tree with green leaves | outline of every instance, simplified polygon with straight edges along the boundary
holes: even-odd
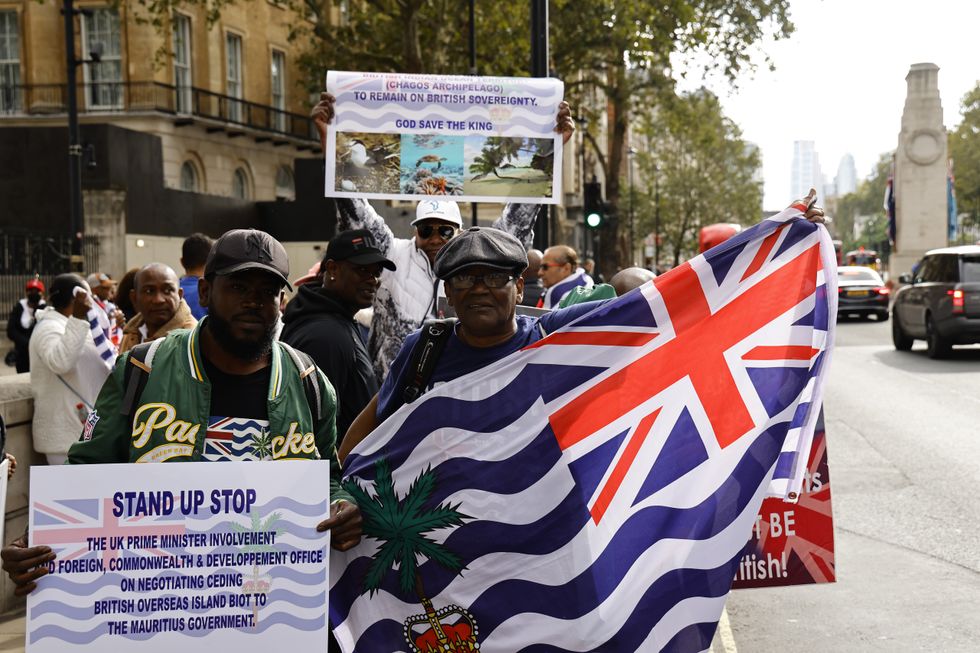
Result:
[[[364,580],[364,590],[372,594],[379,590],[388,572],[397,564],[400,589],[406,594],[416,593],[423,602],[427,601],[418,571],[418,558],[425,557],[454,572],[462,570],[463,564],[459,557],[442,544],[431,539],[425,534],[440,529],[461,525],[468,517],[458,511],[459,505],[444,504],[426,508],[436,486],[436,473],[429,469],[419,474],[403,498],[396,493],[390,467],[386,459],[382,458],[375,463],[374,496],[370,494],[355,481],[346,480],[341,484],[354,498],[361,511],[364,535],[382,542],[374,556]]]
[[[967,214],[969,223],[975,226],[980,226],[980,83],[965,95],[962,101],[962,109],[963,119],[959,126],[948,135],[949,157],[953,160],[957,203],[959,212]]]
[[[612,216],[625,216],[620,203],[629,126],[652,110],[672,92],[674,70],[671,57],[697,56],[708,71],[719,72],[733,82],[742,71],[754,68],[752,46],[768,35],[782,39],[792,33],[787,0],[670,0],[661,3],[648,0],[606,0],[584,3],[573,0],[552,0],[551,48],[558,76],[565,81],[570,103],[584,113],[589,122],[586,136],[606,180],[605,195]],[[627,239],[626,221],[611,219],[602,224],[602,242],[617,242],[616,266],[623,267],[629,264],[630,248]],[[598,126],[608,119],[606,139],[601,141]],[[590,101],[598,90],[601,102]]]
[[[893,156],[890,152],[881,155],[870,176],[859,183],[855,191],[837,199],[832,216],[834,220],[831,226],[842,241],[844,252],[862,246],[877,250],[883,259],[888,254],[887,219],[883,206],[885,190],[892,165]],[[861,225],[856,235],[854,227],[856,223]]]
[[[708,224],[728,221],[750,226],[761,219],[762,188],[755,177],[760,164],[758,150],[742,140],[739,128],[724,115],[718,98],[706,89],[686,94],[666,96],[637,129],[637,134],[646,145],[637,156],[637,166],[646,179],[656,180],[659,191],[660,232],[666,257],[661,260],[675,265],[697,253],[699,229]],[[653,186],[645,189],[638,201],[637,218],[642,233],[653,232],[657,198]]]

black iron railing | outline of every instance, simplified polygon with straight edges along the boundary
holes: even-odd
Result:
[[[194,87],[183,87],[157,82],[101,82],[78,85],[79,110],[80,114],[143,112],[147,111],[160,112],[190,119],[199,118],[236,127],[241,127],[304,140],[319,141],[312,120],[307,116]],[[0,117],[62,114],[67,112],[67,84],[42,84],[36,85],[0,86]]]
[[[6,229],[0,232],[0,305],[3,311],[2,315],[6,316],[13,303],[24,296],[24,287],[27,280],[38,275],[47,286],[57,274],[71,271],[70,258],[72,236],[65,234],[56,235],[22,232],[12,232]],[[82,254],[85,261],[83,271],[87,274],[99,270],[99,236],[84,236],[82,244]]]

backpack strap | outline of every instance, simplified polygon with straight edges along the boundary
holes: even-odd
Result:
[[[135,410],[149,377],[154,356],[163,339],[159,338],[150,342],[137,345],[130,350],[124,373],[124,395],[119,414],[129,417],[129,423],[131,427],[135,416]]]
[[[279,341],[279,343],[292,360],[299,373],[312,417],[314,433],[319,429],[322,406],[322,398],[317,376],[317,369],[316,365],[310,356],[304,352],[295,349],[286,343]]]
[[[406,382],[402,392],[403,399],[406,404],[414,402],[424,392],[439,359],[446,346],[458,320],[457,317],[424,321],[419,338],[413,347],[407,369]]]

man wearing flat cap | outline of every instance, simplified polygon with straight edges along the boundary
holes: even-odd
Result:
[[[361,534],[361,517],[355,502],[340,488],[335,443],[336,396],[331,385],[308,357],[273,339],[282,291],[288,284],[288,259],[284,247],[269,234],[253,229],[230,230],[215,242],[199,284],[199,299],[209,314],[192,330],[180,329],[122,355],[104,384],[79,438],[68,451],[68,464],[221,461],[231,460],[276,461],[325,458],[331,461],[330,516],[317,526],[318,531],[332,530],[332,547],[344,550],[358,544]],[[27,534],[2,550],[3,566],[16,586],[16,596],[31,592],[56,555],[49,546],[27,547]],[[171,409],[169,422],[151,424],[161,405]]]
[[[491,228],[472,227],[454,238],[442,248],[435,262],[435,273],[443,282],[448,303],[455,309],[458,319],[422,390],[426,390],[484,367],[536,341],[597,307],[598,302],[582,303],[569,308],[552,311],[540,317],[518,316],[515,309],[522,299],[523,285],[521,274],[528,265],[527,255],[520,241],[506,232]],[[417,331],[408,337],[393,363],[378,394],[358,417],[343,440],[340,451],[341,458],[405,402],[404,389],[416,370],[412,368],[413,351],[423,332]]]

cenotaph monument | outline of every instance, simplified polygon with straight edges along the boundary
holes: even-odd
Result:
[[[888,265],[891,278],[910,271],[913,265],[927,250],[947,246],[947,139],[938,84],[939,67],[930,63],[912,64],[906,79],[907,92],[895,160],[894,188],[896,215],[896,241]]]

